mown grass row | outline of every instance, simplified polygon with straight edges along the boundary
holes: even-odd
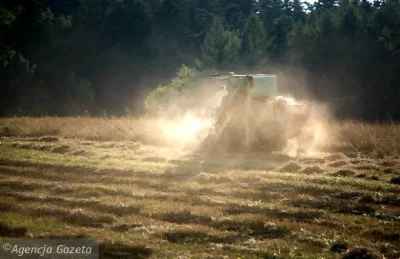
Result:
[[[1,139],[0,150],[0,235],[5,236],[87,236],[96,238],[101,243],[102,257],[143,258],[151,257],[158,258],[218,258],[222,256],[248,258],[340,258],[356,254],[382,256],[395,259],[400,242],[397,230],[400,222],[398,194],[400,187],[389,180],[398,176],[399,159],[356,159],[337,154],[316,158],[303,158],[295,159],[283,156],[252,154],[228,154],[224,155],[194,154],[154,147],[142,146],[126,150],[120,148],[131,143],[101,142],[91,141],[91,145],[83,145],[81,140],[58,139],[52,142],[54,146],[48,149],[38,149],[38,140]],[[58,146],[69,146],[69,151],[60,153],[51,151]],[[330,166],[337,161],[345,161],[344,167]],[[86,152],[77,155],[72,153],[79,147]],[[130,154],[124,157],[119,157],[124,151]],[[380,176],[375,181],[369,176]],[[368,164],[377,166],[365,169]],[[311,167],[318,170],[304,170]],[[365,167],[356,169],[354,165]],[[366,176],[358,179],[361,173]]]

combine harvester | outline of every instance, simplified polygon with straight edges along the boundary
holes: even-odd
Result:
[[[229,94],[223,98],[221,106],[214,114],[214,127],[208,135],[203,143],[203,147],[207,149],[214,149],[222,151],[247,151],[251,150],[260,151],[280,151],[287,146],[287,141],[298,138],[301,134],[304,139],[304,130],[310,118],[312,107],[310,103],[296,101],[295,99],[278,95],[277,80],[277,76],[268,74],[244,75],[237,75],[233,73],[227,74],[210,75],[210,96],[212,93],[212,86],[221,85],[225,85]]]

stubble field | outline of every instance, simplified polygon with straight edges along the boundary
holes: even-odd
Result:
[[[24,238],[91,237],[99,241],[101,258],[400,258],[400,125],[374,125],[351,122],[333,123],[329,126],[332,141],[321,147],[320,152],[307,156],[291,157],[281,153],[248,152],[243,153],[204,152],[183,148],[180,142],[160,133],[161,126],[148,119],[96,119],[83,118],[18,118],[0,119],[0,236]]]

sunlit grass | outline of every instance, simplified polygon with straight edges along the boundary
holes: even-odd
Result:
[[[72,138],[90,141],[120,141],[139,142],[148,145],[179,147],[193,146],[196,141],[196,130],[203,127],[209,127],[209,124],[190,117],[184,117],[180,120],[169,121],[146,118],[134,118],[130,117],[110,118],[70,117],[63,118],[55,117],[49,117],[31,118],[27,117],[5,118],[0,118],[0,135],[9,136],[31,137],[54,136],[65,138]],[[312,154],[316,155],[319,151],[336,152],[340,151],[356,156],[360,153],[375,157],[400,155],[400,127],[399,123],[385,124],[370,124],[352,121],[338,122],[334,121],[322,122],[320,127],[323,134],[317,146],[313,148]]]
[[[400,221],[398,212],[400,187],[391,180],[399,176],[400,160],[391,156],[393,149],[387,151],[385,159],[369,156],[352,157],[356,143],[349,149],[344,145],[340,153],[319,153],[313,157],[290,157],[282,154],[252,153],[218,153],[196,152],[174,148],[167,143],[150,143],[146,138],[134,139],[119,139],[114,135],[112,140],[86,138],[85,130],[75,136],[58,133],[49,138],[49,132],[33,137],[28,133],[0,138],[0,234],[4,236],[8,233],[21,237],[72,237],[80,235],[93,238],[101,243],[102,258],[114,258],[126,253],[137,258],[204,258],[206,254],[214,258],[342,258],[344,254],[357,248],[365,248],[379,257],[396,258],[396,249],[400,244],[396,230]],[[54,122],[60,123],[64,119],[39,118],[47,123]],[[66,118],[71,123],[85,118]],[[115,119],[92,119],[102,121],[110,123]],[[137,119],[120,119],[126,123]],[[31,126],[25,124],[25,130]]]

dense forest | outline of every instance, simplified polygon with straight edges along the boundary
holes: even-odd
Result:
[[[37,115],[127,115],[140,115],[145,112],[143,101],[148,93],[158,86],[168,84],[183,64],[197,71],[215,70],[242,73],[276,73],[279,77],[279,87],[299,98],[308,98],[328,103],[337,118],[353,118],[367,120],[400,120],[400,2],[396,0],[376,0],[372,2],[365,0],[320,0],[312,4],[296,0],[60,0],[2,0],[0,4],[0,116]]]

